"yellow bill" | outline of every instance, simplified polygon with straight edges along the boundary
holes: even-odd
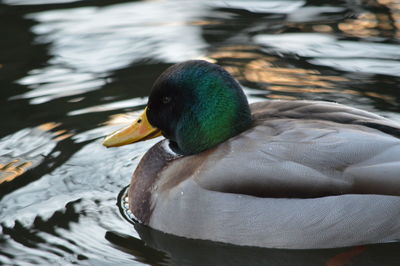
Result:
[[[130,125],[117,131],[106,137],[103,141],[103,145],[107,147],[115,147],[133,143],[161,136],[161,131],[157,128],[152,127],[148,120],[146,114],[147,106],[143,113]]]

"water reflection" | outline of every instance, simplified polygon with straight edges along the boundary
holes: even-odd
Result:
[[[243,84],[250,101],[265,99],[311,99],[335,101],[369,110],[400,120],[400,71],[399,32],[400,6],[397,0],[351,1],[336,1],[330,2],[293,0],[287,1],[139,1],[117,0],[78,1],[68,0],[4,0],[0,6],[0,19],[5,27],[0,27],[0,35],[4,37],[0,43],[0,84],[3,94],[0,98],[0,214],[1,236],[0,264],[52,264],[56,263],[104,265],[115,264],[187,264],[191,263],[247,265],[253,263],[320,265],[337,262],[351,254],[349,262],[360,265],[395,265],[399,247],[395,244],[369,246],[361,252],[352,249],[301,251],[268,250],[236,247],[177,238],[136,226],[138,233],[120,215],[115,205],[118,192],[129,183],[130,177],[140,158],[158,139],[113,150],[102,149],[98,139],[127,122],[143,108],[152,83],[163,70],[174,63],[188,59],[204,57],[225,67]]]
[[[400,16],[400,5],[398,1],[394,0],[378,0],[376,1],[369,1],[367,8],[367,10],[363,11],[354,19],[350,19],[344,22],[338,24],[338,28],[349,36],[362,37],[362,38],[375,37],[377,36],[385,38],[400,38],[400,26],[399,22]]]
[[[213,242],[202,240],[194,240],[182,238],[167,234],[139,225],[134,225],[141,238],[146,243],[146,247],[138,247],[140,244],[137,239],[123,233],[112,231],[106,233],[106,239],[126,252],[140,256],[145,258],[144,262],[154,265],[295,265],[324,265],[328,266],[351,265],[397,265],[397,262],[389,257],[396,257],[398,253],[399,245],[395,244],[373,245],[345,248],[313,250],[288,250],[242,247]],[[388,257],[384,258],[380,257],[383,251]],[[137,250],[141,250],[144,254],[137,254]]]
[[[27,162],[23,162],[22,163],[20,159],[15,159],[5,164],[0,164],[0,184],[4,182],[9,182],[11,181],[22,174],[31,166],[32,166],[32,162],[28,161]]]
[[[330,69],[318,68],[304,60],[300,59],[291,59],[286,57],[282,60],[280,56],[267,54],[263,46],[248,46],[242,45],[234,46],[229,45],[220,47],[208,56],[222,64],[233,75],[244,84],[250,87],[260,88],[265,90],[264,96],[268,98],[293,99],[313,99],[332,101],[332,100],[354,105],[363,105],[367,102],[384,103],[385,108],[392,106],[396,107],[399,101],[399,97],[391,92],[385,93],[384,88],[380,87],[378,88],[367,83],[365,78],[361,78],[357,79],[357,84],[354,84],[357,77],[344,73]],[[303,45],[292,41],[287,43],[297,47]],[[297,49],[292,49],[306,54],[307,49]],[[285,44],[276,49],[283,49]],[[390,50],[385,52],[390,55]],[[311,47],[310,51],[315,52]],[[386,56],[384,51],[382,56]],[[259,92],[254,95],[260,95]]]
[[[0,140],[1,157],[0,158],[0,184],[13,181],[18,177],[25,173],[26,171],[38,166],[45,161],[52,152],[59,141],[65,140],[73,135],[64,129],[58,129],[61,125],[60,123],[49,122],[40,125],[34,128],[27,128],[19,131],[14,134],[7,136]],[[5,189],[5,184],[1,188]],[[28,182],[26,179],[24,183]]]
[[[136,2],[119,4],[105,8],[85,7],[61,10],[52,10],[30,14],[26,17],[38,23],[31,29],[36,36],[35,43],[50,44],[48,52],[52,58],[48,61],[49,66],[39,69],[32,70],[27,77],[19,80],[19,84],[27,86],[33,90],[14,98],[35,98],[30,103],[38,104],[52,100],[56,98],[83,94],[93,90],[97,90],[108,81],[103,78],[110,72],[121,68],[138,61],[149,58],[165,61],[174,62],[199,56],[205,45],[196,32],[208,21],[196,21],[197,17],[202,14],[205,6],[193,3],[182,8],[173,3],[156,1],[154,2]],[[164,12],[169,13],[168,17],[163,16]],[[177,38],[180,42],[174,42]],[[172,22],[170,18],[175,18]]]

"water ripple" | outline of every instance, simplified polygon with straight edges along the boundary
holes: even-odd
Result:
[[[63,0],[4,0],[1,5],[3,26],[0,31],[1,36],[5,36],[0,44],[0,85],[4,94],[0,99],[0,118],[3,125],[0,129],[0,265],[114,265],[171,265],[253,265],[269,263],[283,265],[321,265],[340,262],[358,265],[397,265],[398,244],[369,246],[364,249],[344,249],[295,251],[246,248],[174,237],[138,225],[134,227],[122,217],[116,205],[118,193],[129,184],[131,176],[141,157],[158,139],[114,149],[104,149],[99,142],[104,135],[127,124],[142,111],[153,82],[161,72],[174,63],[200,57],[222,65],[240,81],[250,102],[266,99],[303,99],[335,101],[375,112],[400,121],[400,48],[400,7],[397,0],[349,1],[328,2],[295,0],[247,1],[240,0],[220,1],[184,1],[180,0],[158,1],[102,0],[85,1]],[[357,255],[343,262],[350,254]]]

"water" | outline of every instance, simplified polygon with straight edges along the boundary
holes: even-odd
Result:
[[[134,226],[124,219],[116,204],[118,195],[129,183],[130,177],[140,158],[158,139],[114,149],[105,149],[100,144],[100,137],[125,124],[143,109],[153,81],[167,67],[174,63],[193,58],[207,58],[225,67],[243,84],[250,101],[265,99],[309,99],[335,101],[378,113],[400,122],[400,2],[396,0],[348,1],[301,1],[297,0],[247,1],[134,1],[112,0],[83,1],[65,0],[1,0],[0,5],[0,85],[2,93],[0,100],[0,221],[2,233],[0,237],[0,265],[70,265],[74,264],[91,265],[169,265],[340,265],[346,263],[357,265],[397,265],[400,245],[396,243],[327,250],[287,250],[246,248],[174,237],[139,226]]]

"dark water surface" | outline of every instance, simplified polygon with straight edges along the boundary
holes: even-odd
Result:
[[[0,154],[0,265],[70,265],[74,264],[91,265],[169,265],[341,265],[345,263],[356,265],[399,265],[400,244],[393,243],[361,247],[321,250],[288,250],[245,248],[173,237],[131,224],[123,218],[116,204],[119,192],[129,184],[131,175],[142,154],[159,139],[114,149],[106,149],[100,145],[100,137],[125,124],[143,108],[153,80],[167,67],[174,63],[193,58],[207,58],[225,67],[244,85],[250,101],[269,99],[310,99],[334,101],[369,110],[400,122],[400,0],[305,1],[301,0],[240,1],[182,1],[64,0],[0,0]]]

